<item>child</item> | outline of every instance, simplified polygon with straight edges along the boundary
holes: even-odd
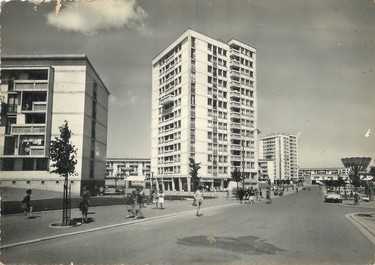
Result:
[[[29,210],[30,216],[31,218],[32,214],[32,209],[33,209],[30,204],[32,190],[30,189],[26,190],[26,192],[27,195],[25,195],[22,201],[21,208],[24,209],[24,213],[25,217],[23,218],[28,219],[27,213]]]

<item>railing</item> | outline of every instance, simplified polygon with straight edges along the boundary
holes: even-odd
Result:
[[[44,156],[45,154],[45,150],[44,146],[30,146],[30,155],[37,155]]]
[[[18,81],[14,81],[14,90],[47,90],[48,86],[48,81],[46,80],[16,80]]]
[[[44,134],[46,130],[46,126],[43,124],[44,125],[39,125],[29,124],[31,125],[25,124],[22,125],[18,124],[12,124],[11,127],[11,134],[16,134],[31,133],[40,134],[40,133]]]
[[[173,102],[174,98],[174,96],[170,94],[169,94],[165,96],[160,99],[160,104],[163,105]]]

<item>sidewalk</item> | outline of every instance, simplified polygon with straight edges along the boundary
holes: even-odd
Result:
[[[94,207],[90,207],[88,217],[90,222],[76,226],[64,227],[56,226],[52,227],[51,224],[61,223],[62,217],[62,210],[38,212],[33,213],[33,217],[25,220],[23,214],[14,214],[1,216],[1,226],[2,236],[0,249],[61,237],[69,236],[122,226],[130,225],[142,222],[146,222],[158,219],[181,215],[185,214],[195,216],[196,206],[192,206],[192,200],[174,200],[172,201],[166,200],[163,206],[166,209],[153,209],[152,203],[141,210],[145,218],[139,218],[135,220],[132,218],[126,219],[127,212],[125,205],[118,205]],[[226,199],[226,193],[219,195],[217,199],[205,199],[201,210],[203,214],[207,209],[215,207],[227,207],[231,205],[237,205],[240,203],[234,198]],[[76,208],[71,210],[71,219],[80,220],[81,216],[80,210]],[[290,190],[283,195],[286,196],[296,191]],[[255,203],[265,203],[265,199],[258,201]],[[273,199],[277,199],[273,195]]]

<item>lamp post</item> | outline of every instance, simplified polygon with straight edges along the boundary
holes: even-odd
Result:
[[[248,133],[243,136],[242,139],[241,144],[242,142],[242,181],[243,187],[241,188],[245,188],[245,157],[244,142],[244,138],[250,135],[251,135],[252,132],[257,132],[257,134],[261,133],[262,132],[258,129],[253,129],[255,130],[252,130]]]
[[[152,170],[151,175],[151,189],[153,186],[153,176],[154,172]]]

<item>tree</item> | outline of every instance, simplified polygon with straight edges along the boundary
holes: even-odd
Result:
[[[190,164],[189,162],[190,172],[191,180],[193,188],[194,193],[198,188],[200,181],[200,177],[198,175],[198,171],[201,167],[200,166],[201,163],[196,163],[194,159],[193,158],[189,158]]]
[[[65,120],[63,125],[59,127],[60,133],[60,137],[55,137],[55,140],[50,141],[50,158],[53,162],[50,166],[56,168],[49,173],[54,173],[58,174],[62,177],[64,177],[64,190],[63,209],[62,226],[66,226],[70,224],[70,214],[68,214],[68,202],[71,200],[68,197],[68,180],[69,176],[76,175],[75,168],[77,161],[75,157],[77,153],[77,150],[70,140],[72,134],[68,126],[68,122]]]
[[[231,177],[233,180],[234,181],[237,183],[237,195],[238,193],[238,181],[239,183],[242,179],[242,175],[240,171],[236,166],[234,170],[231,174]]]

